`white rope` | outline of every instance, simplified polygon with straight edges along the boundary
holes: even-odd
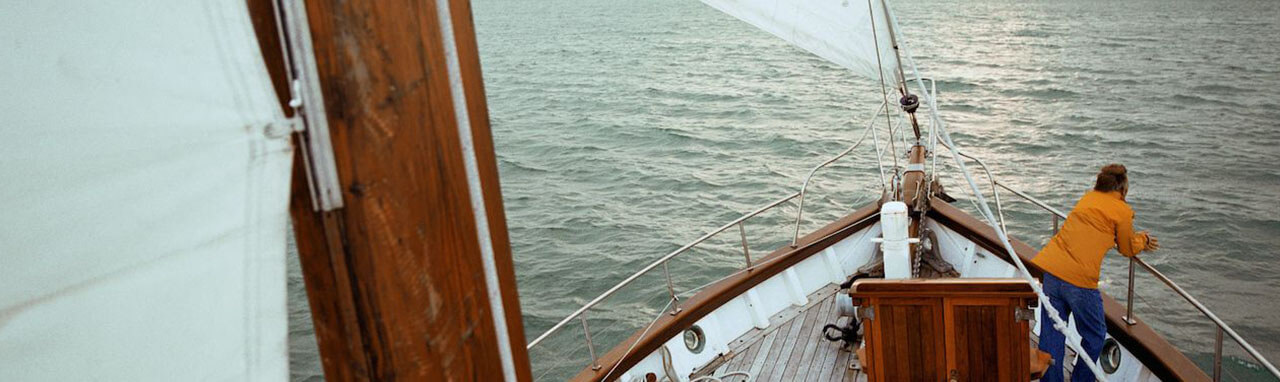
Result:
[[[1106,381],[1105,374],[1095,361],[1091,359],[1080,344],[1081,339],[1078,333],[1068,330],[1067,324],[1059,317],[1059,313],[1050,303],[1042,289],[1013,248],[1001,221],[998,221],[990,209],[989,205],[960,156],[965,154],[954,144],[942,120],[937,113],[936,100],[928,94],[922,80],[916,75],[915,82],[926,97],[931,110],[931,117],[942,143],[950,149],[954,160],[968,184],[973,191],[982,215],[993,228],[1005,249],[1025,280],[1029,282],[1040,301],[1040,305],[1054,323],[1053,327],[1066,337],[1066,345],[1078,353],[1087,355],[1082,359],[1099,381]],[[919,72],[909,48],[903,43],[901,47],[913,72],[918,74]],[[997,201],[997,208],[999,208],[999,193],[995,191],[994,196]],[[892,15],[886,14],[891,22],[896,22]],[[982,162],[969,155],[981,166]]]
[[[877,160],[877,165],[879,169],[882,186],[882,193],[888,191],[888,181],[885,173],[883,157],[883,151],[878,138],[878,130],[874,130],[872,134],[876,150]],[[881,108],[887,115],[888,111],[888,107],[887,103],[882,103]],[[877,115],[873,116],[871,125],[873,126],[878,115],[879,111],[877,111]],[[891,136],[888,141],[892,142]]]
[[[1054,323],[1053,327],[1064,334],[1066,344],[1079,354],[1088,354],[1079,343],[1081,339],[1078,333],[1068,330],[1067,324],[1059,317],[1059,313],[1051,304],[1040,286],[1023,263],[1020,257],[1013,248],[1006,232],[1002,219],[998,219],[993,215],[988,203],[960,157],[965,154],[955,146],[945,128],[940,125],[937,129],[942,139],[941,143],[951,149],[952,156],[974,193],[979,211],[993,228],[1001,242],[1020,272],[1021,276],[1028,281],[1037,295],[1042,308]],[[1099,366],[1091,358],[1083,358],[1099,381],[1106,381],[1104,374]],[[998,205],[999,197],[998,191],[992,191]]]
[[[876,29],[874,11],[872,5],[872,0],[867,1],[870,24],[872,32],[877,61],[877,72],[879,76],[885,110],[886,122],[890,130],[889,142],[890,152],[894,165],[894,171],[896,174],[898,166],[896,152],[893,145],[892,126],[892,121],[888,111],[889,107],[883,72],[883,65],[881,57],[878,37],[878,33]]]

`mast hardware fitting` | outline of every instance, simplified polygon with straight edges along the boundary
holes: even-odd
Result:
[[[907,113],[915,113],[919,106],[919,100],[917,95],[908,93],[901,97],[899,101],[902,109]]]

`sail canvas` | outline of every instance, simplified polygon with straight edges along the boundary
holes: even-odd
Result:
[[[0,33],[6,53],[0,57],[0,88],[7,90],[0,104],[0,234],[0,380],[282,380],[288,377],[284,276],[291,160],[290,129],[272,88],[244,1],[190,2],[176,1],[90,2],[59,0],[0,4]]]
[[[890,36],[890,17],[886,17],[887,4],[880,0],[701,0],[705,4],[759,28],[815,55],[854,72],[858,75],[879,81],[882,73],[885,84],[891,86],[898,83],[898,58],[893,49],[893,42]]]

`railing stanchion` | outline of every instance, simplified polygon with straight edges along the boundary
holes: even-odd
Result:
[[[568,325],[572,324],[572,320],[576,318],[587,310],[592,308],[643,276],[661,266],[666,266],[666,262],[690,249],[748,219],[775,208],[798,197],[800,193],[793,193],[757,209],[721,226],[714,230],[709,232],[689,243],[653,261],[624,279],[562,319],[527,344],[525,349],[533,349],[550,336]],[[667,275],[669,289],[672,293],[673,301],[675,296],[673,285],[670,280],[669,271]],[[676,312],[681,311],[677,305]]]
[[[1134,291],[1135,287],[1134,283],[1135,279],[1135,262],[1136,255],[1129,258],[1128,281],[1128,287],[1126,305],[1127,303],[1126,314],[1123,318],[1128,325],[1133,325],[1137,323],[1133,315],[1133,311]]]
[[[1280,369],[1275,366],[1245,339],[1212,311],[1161,272],[1137,256],[1129,257],[1129,273],[1128,298],[1124,320],[1130,325],[1136,324],[1133,314],[1133,308],[1135,281],[1135,264],[1142,267],[1150,274],[1197,309],[1200,313],[1214,322],[1217,331],[1214,358],[1214,381],[1219,380],[1221,376],[1221,358],[1223,337],[1229,337],[1256,361],[1260,364],[1261,368],[1276,378],[1280,378]],[[1055,209],[1046,203],[1022,192],[1011,188],[1001,183],[995,182],[999,186],[1015,194],[1025,200],[1056,216],[1059,220],[1067,218],[1067,214]]]
[[[669,272],[669,268],[665,260],[662,264],[668,288],[672,303],[672,310],[670,313],[673,317],[681,311],[679,305],[679,300],[675,291],[674,292],[674,288],[671,276]]]
[[[863,142],[868,134],[873,132],[873,128],[878,117],[882,114],[888,115],[888,105],[886,100],[876,108],[867,125],[861,137],[851,146],[844,151],[813,168],[808,174],[805,179],[800,190],[797,194],[799,198],[793,237],[790,247],[797,249],[800,226],[804,209],[804,198],[809,182],[818,170],[849,154]],[[880,166],[882,185],[883,186],[884,178],[883,165]],[[877,140],[877,158],[879,158],[879,146]],[[874,140],[879,135],[872,134]]]
[[[743,226],[744,222],[740,222],[737,224],[740,232],[741,242],[746,263],[746,268],[749,269],[752,267],[752,260],[749,252],[749,248],[746,237],[745,233],[745,229]]]
[[[1059,219],[1057,215],[1055,214],[1050,214],[1052,217],[1052,225],[1053,229],[1052,231],[1055,236],[1058,233],[1059,229]]]
[[[801,191],[799,192],[799,196],[796,219],[793,235],[793,240],[789,247],[796,248],[798,245],[798,239],[800,226],[802,219],[803,210],[804,204],[804,194],[806,190],[807,186],[807,182],[802,187]]]
[[[1223,340],[1223,329],[1215,324],[1216,334],[1215,348],[1213,364],[1213,380],[1216,382],[1221,381],[1222,354]]]
[[[592,370],[600,370],[601,366],[598,362],[591,337],[586,317],[586,313],[584,311],[579,317],[582,323],[589,353],[591,358],[591,366]]]

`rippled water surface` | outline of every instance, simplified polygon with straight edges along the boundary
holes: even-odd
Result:
[[[852,144],[881,96],[879,87],[693,0],[552,0],[530,1],[474,0],[473,4],[526,329],[530,339],[644,265],[736,217],[797,190],[808,169]],[[1280,359],[1280,277],[1275,268],[1280,239],[1280,1],[962,1],[928,0],[893,3],[921,71],[938,79],[939,106],[958,144],[992,164],[997,178],[1066,210],[1091,184],[1091,177],[1101,165],[1117,161],[1130,167],[1138,226],[1160,236],[1164,250],[1143,256],[1198,297],[1272,359]],[[872,144],[819,173],[806,206],[806,230],[813,229],[875,199],[881,187]],[[1213,345],[1213,326],[1151,276],[1140,273],[1135,307],[1139,315],[1201,364],[1207,361]],[[597,352],[604,352],[644,326],[667,302],[661,267],[588,314]],[[743,264],[736,228],[673,260],[669,269],[677,291],[683,293],[727,274]],[[547,380],[566,379],[589,362],[579,322],[532,351],[535,373]],[[292,358],[295,379],[316,378],[320,371],[296,269],[292,275]],[[786,242],[795,205],[785,205],[745,224],[753,255],[760,256]],[[1012,233],[1035,246],[1047,240],[1049,218],[1030,205],[1007,201]],[[1112,256],[1103,269],[1103,289],[1114,296],[1125,295],[1126,264]],[[1228,379],[1259,380],[1259,374],[1228,341]],[[962,184],[949,166],[944,185],[963,200]]]

